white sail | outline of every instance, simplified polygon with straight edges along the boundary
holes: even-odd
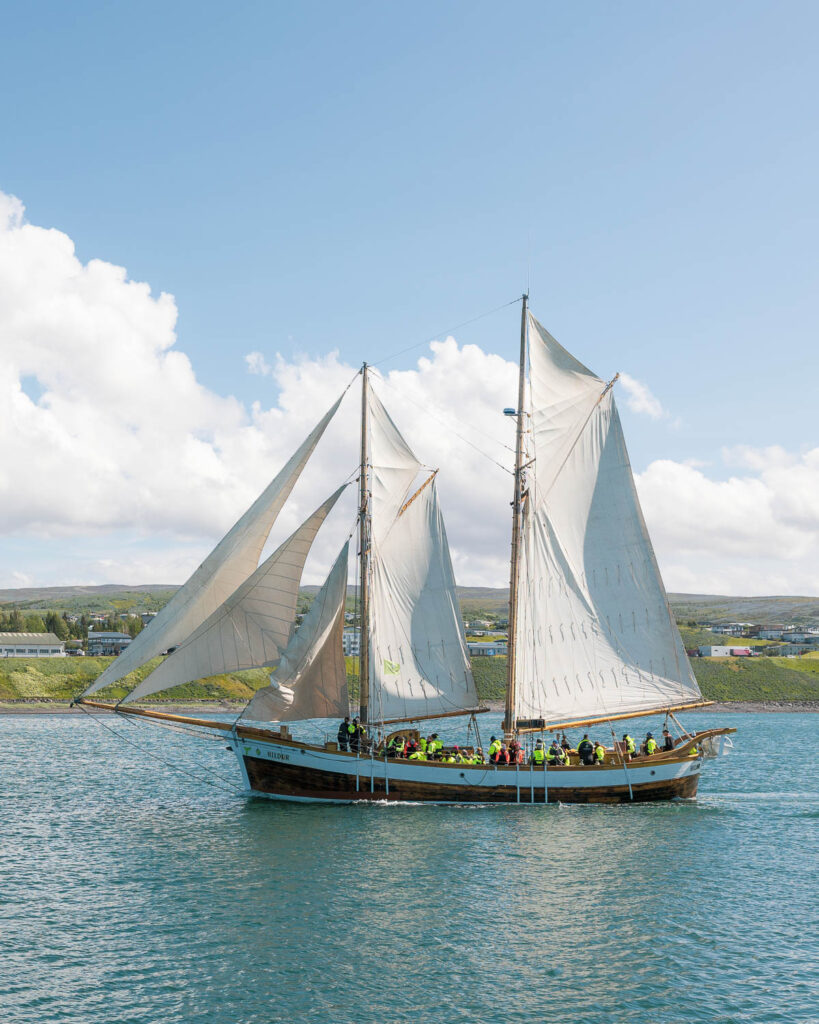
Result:
[[[257,692],[241,716],[258,721],[293,721],[314,718],[343,717],[349,713],[349,702],[342,642],[347,585],[349,543],[347,541],[301,624],[286,647],[270,684]]]
[[[284,467],[259,497],[155,618],[84,692],[86,696],[118,681],[163,651],[182,642],[254,571],[271,529],[306,464],[342,400],[343,394],[327,412]]]
[[[402,719],[473,709],[480,704],[470,668],[443,519],[439,508],[434,480],[425,487],[387,529],[375,530],[380,510],[374,501],[373,510],[372,586],[370,628],[370,698],[371,718]]]
[[[226,672],[262,667],[276,663],[290,639],[295,619],[299,586],[305,562],[317,532],[347,485],[343,485],[329,498],[214,612],[171,654],[124,699],[126,703],[184,683]]]
[[[374,539],[383,538],[392,528],[399,511],[408,495],[410,487],[421,468],[421,464],[411,450],[372,388],[368,388],[369,434],[369,451],[371,467],[371,485],[373,510],[372,527]]]
[[[524,503],[516,639],[516,717],[563,721],[648,710],[697,699],[701,695],[670,611],[637,496],[612,389],[568,353],[530,316],[530,342],[533,466],[528,475],[528,495]]]

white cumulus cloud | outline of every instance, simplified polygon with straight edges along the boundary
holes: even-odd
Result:
[[[129,279],[124,269],[96,259],[83,264],[65,233],[28,224],[18,199],[0,193],[0,514],[0,587],[65,583],[180,583],[257,495],[357,372],[337,353],[290,361],[275,353],[252,352],[245,357],[248,372],[264,377],[276,400],[248,405],[203,387],[175,335],[177,311],[173,297]],[[773,447],[742,447],[722,453],[730,475],[720,479],[700,462],[656,460],[637,476],[637,485],[668,589],[714,593],[815,593],[819,566],[819,449],[800,454]],[[502,358],[449,338],[432,344],[412,368],[373,374],[374,386],[421,461],[440,470],[439,485],[457,577],[462,584],[505,585],[508,575],[512,424],[501,412],[515,401],[518,367]],[[353,386],[276,526],[272,544],[281,540],[345,478],[355,476],[358,453],[358,394]],[[317,582],[352,524],[356,497],[350,488],[333,526],[321,531],[306,579]],[[624,374],[620,377],[627,406],[658,421],[668,414],[644,384]]]
[[[626,395],[626,404],[630,410],[636,413],[646,415],[653,419],[660,419],[668,415],[661,403],[645,384],[626,373],[620,372],[619,382]]]

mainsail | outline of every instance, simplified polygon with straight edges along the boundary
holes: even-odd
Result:
[[[515,684],[515,719],[544,719],[552,722],[652,710],[699,699],[700,693],[671,613],[638,500],[612,388],[575,359],[530,314],[529,321],[533,459],[523,511],[520,573],[518,577]]]
[[[339,406],[343,394],[327,412],[280,472],[155,618],[84,692],[84,697],[116,682],[168,648],[179,644],[217,609],[255,569],[271,529],[306,464]]]
[[[371,720],[409,719],[476,708],[479,702],[469,663],[447,540],[434,480],[429,480],[410,498],[410,487],[421,466],[375,395],[370,391],[372,486],[372,548],[370,560],[372,589],[369,628]]]
[[[126,703],[181,684],[221,673],[274,665],[290,639],[295,620],[299,586],[305,562],[317,532],[345,488],[345,484],[329,498],[218,608],[171,654],[124,699]]]
[[[349,540],[342,549],[325,582],[317,594],[303,621],[285,649],[270,685],[258,690],[240,717],[258,721],[289,721],[347,715],[349,711],[345,661],[342,649],[342,638],[347,587]]]

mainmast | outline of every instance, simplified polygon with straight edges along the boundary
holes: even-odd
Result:
[[[369,581],[368,564],[370,544],[370,519],[368,453],[368,365],[365,361],[362,367],[362,397],[361,430],[359,526],[360,590],[359,696],[361,724],[368,723],[369,687]]]
[[[505,712],[503,728],[505,734],[511,734],[515,732],[516,631],[517,607],[523,478],[523,448],[526,357],[528,294],[523,294],[522,299],[519,380],[516,414],[517,418],[513,508],[510,574],[507,673]]]

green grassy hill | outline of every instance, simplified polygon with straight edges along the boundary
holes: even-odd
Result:
[[[0,701],[32,698],[63,701],[78,696],[104,669],[113,659],[104,657],[36,659],[8,658],[0,660]],[[152,702],[166,699],[181,701],[223,699],[246,700],[262,685],[266,684],[269,675],[261,669],[222,675],[177,687],[167,693],[151,697]],[[113,685],[102,690],[94,696],[102,700],[119,699],[134,686]],[[154,659],[133,674],[132,679],[139,681],[157,666],[161,659]]]
[[[691,660],[695,675],[706,699],[722,701],[819,701],[819,657],[786,658],[767,657],[763,658],[699,658]],[[0,659],[0,701],[31,699],[66,701],[77,695],[95,679],[110,662],[108,658],[18,659]],[[248,700],[259,687],[267,683],[268,674],[264,669],[220,675],[152,696],[151,701]],[[483,699],[503,699],[506,681],[506,656],[475,658],[472,664],[479,695]],[[358,695],[357,659],[347,658],[347,672],[351,695]],[[99,692],[100,699],[119,699],[131,688],[119,684]],[[142,680],[160,661],[155,659],[134,674],[133,679]]]

